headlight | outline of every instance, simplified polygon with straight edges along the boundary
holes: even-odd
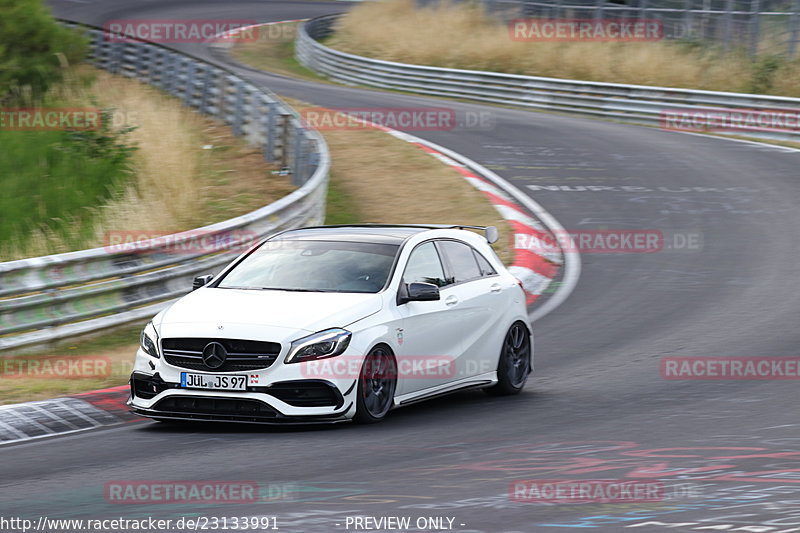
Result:
[[[146,325],[141,334],[140,339],[140,344],[143,351],[149,355],[156,358],[160,357],[157,347],[157,339],[158,337],[152,322],[151,322]]]
[[[349,344],[352,334],[348,331],[338,328],[325,330],[294,341],[285,360],[286,363],[295,363],[337,356],[344,352]]]

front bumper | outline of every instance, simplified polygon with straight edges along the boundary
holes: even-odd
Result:
[[[317,376],[304,372],[303,363],[287,365],[276,363],[266,369],[247,372],[248,379],[246,391],[229,391],[180,388],[181,372],[204,373],[172,366],[161,358],[154,358],[144,353],[140,348],[137,353],[135,366],[130,381],[131,394],[128,404],[132,412],[142,416],[158,419],[195,420],[273,424],[342,422],[350,419],[354,416],[357,379],[352,376]],[[245,372],[224,372],[231,375]]]
[[[260,400],[214,396],[194,396],[172,395],[157,402],[153,408],[141,408],[132,405],[130,411],[141,416],[152,418],[158,420],[178,420],[245,423],[281,425],[334,423],[345,422],[351,419],[345,413],[338,415],[322,415],[288,416],[281,413]]]
[[[158,374],[149,375],[134,371],[130,380],[131,394],[128,403],[132,412],[142,416],[158,419],[195,420],[272,424],[341,422],[352,418],[353,402],[345,400],[345,395],[352,396],[355,383],[343,394],[332,384],[321,381],[301,381],[276,383],[271,387],[249,387],[249,391],[216,391],[179,388],[178,384],[163,381]],[[251,389],[265,389],[269,391],[255,391]]]

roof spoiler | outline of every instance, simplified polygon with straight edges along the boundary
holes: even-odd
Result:
[[[388,224],[366,223],[360,224],[341,224],[317,226],[312,226],[305,228],[295,228],[298,229],[310,229],[319,228],[342,227],[361,227],[365,228],[372,227],[407,227],[429,229],[471,229],[484,232],[486,240],[491,244],[495,243],[499,238],[499,233],[497,227],[493,226],[462,225],[456,224]]]
[[[499,233],[497,227],[493,226],[479,226],[459,225],[454,226],[449,226],[457,229],[472,229],[479,230],[484,232],[485,237],[489,244],[492,244],[498,241],[499,237]]]
[[[497,227],[493,226],[461,225],[457,224],[398,224],[388,226],[415,227],[433,229],[471,229],[484,232],[485,237],[489,244],[492,244],[498,241],[499,237],[499,233]],[[375,226],[381,226],[381,224],[371,224]]]

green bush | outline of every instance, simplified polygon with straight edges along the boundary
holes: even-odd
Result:
[[[768,94],[772,92],[775,80],[775,77],[779,70],[787,64],[786,59],[779,56],[767,55],[759,57],[753,61],[753,73],[749,92],[757,94]]]
[[[13,102],[17,101],[34,102],[53,84],[61,80],[63,61],[71,64],[78,63],[86,54],[86,39],[76,31],[67,28],[58,23],[40,0],[0,0],[0,102]]]
[[[132,128],[117,130],[112,129],[110,111],[105,110],[99,129],[87,131],[0,131],[0,197],[0,243],[23,247],[33,232],[37,231],[58,235],[61,241],[76,250],[86,238],[91,235],[97,209],[115,196],[133,177],[131,157],[135,148],[127,142],[125,136]]]

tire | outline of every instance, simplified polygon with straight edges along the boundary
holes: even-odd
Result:
[[[355,421],[361,424],[375,423],[383,420],[393,405],[397,382],[396,362],[393,353],[386,345],[378,345],[371,350],[364,359],[358,382]]]
[[[497,396],[518,394],[524,388],[531,370],[531,343],[528,328],[523,322],[515,322],[509,329],[504,339],[498,362],[497,370],[498,384],[483,390],[488,394]]]

